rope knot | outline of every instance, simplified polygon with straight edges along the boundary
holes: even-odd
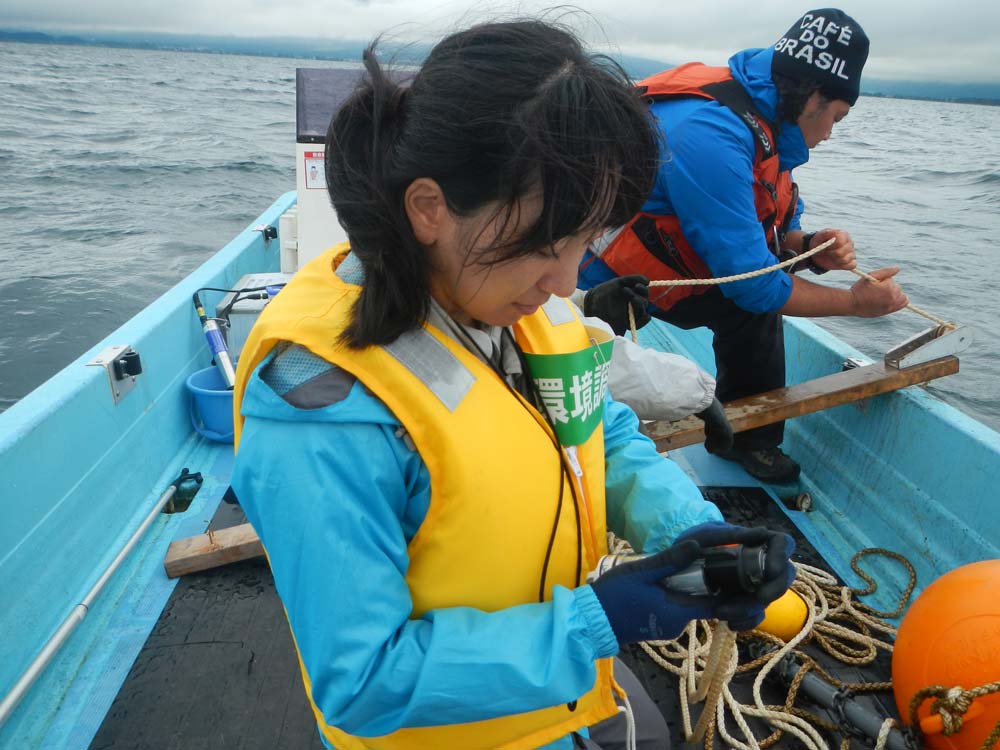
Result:
[[[930,712],[941,716],[943,727],[943,734],[947,736],[954,734],[961,730],[964,716],[974,699],[974,695],[957,686],[945,690],[934,699],[930,708]]]

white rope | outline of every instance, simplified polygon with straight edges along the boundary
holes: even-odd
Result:
[[[756,277],[775,272],[796,264],[811,257],[833,245],[837,238],[833,238],[804,253],[795,256],[787,260],[771,266],[740,274],[723,277],[700,279],[653,280],[649,282],[649,287],[660,286],[672,287],[677,286],[687,286],[710,285],[729,283]]]
[[[636,723],[633,710],[630,703],[627,695],[623,691],[622,698],[624,705],[618,707],[619,713],[624,713],[626,721],[626,744],[627,750],[637,750],[637,738]]]
[[[799,737],[809,750],[826,750],[827,745],[816,729],[805,720],[788,712],[770,710],[764,703],[761,692],[764,679],[779,663],[787,655],[803,640],[808,636],[816,620],[816,609],[814,601],[809,597],[804,597],[807,609],[807,618],[801,630],[776,651],[758,672],[753,684],[752,693],[758,716],[766,720],[775,727]],[[796,576],[797,581],[803,574],[799,570]]]
[[[753,704],[741,704],[730,691],[730,681],[738,666],[738,654],[734,640],[727,645],[732,632],[725,623],[704,620],[689,623],[679,638],[669,641],[652,641],[639,644],[647,655],[662,668],[678,678],[681,715],[684,735],[688,742],[703,743],[707,733],[715,733],[730,747],[740,750],[759,750],[760,742],[749,726],[748,718],[760,720],[773,730],[780,730],[797,738],[805,750],[830,750],[817,728],[806,719],[781,708],[770,707],[765,704],[761,691],[765,679],[798,645],[811,636],[832,637],[856,647],[870,647],[873,660],[876,648],[892,652],[892,644],[846,628],[830,619],[848,614],[873,629],[893,635],[896,629],[886,622],[860,610],[852,599],[852,590],[840,584],[832,574],[810,565],[795,563],[798,574],[792,588],[805,602],[807,613],[805,623],[798,633],[769,656],[756,674],[752,688]],[[876,750],[884,750],[893,723],[890,718],[881,727]],[[631,552],[627,543],[609,534],[611,551],[618,554]],[[696,726],[692,727],[691,704],[707,699]],[[727,725],[731,722],[737,727],[742,737],[733,736]],[[720,689],[713,698],[712,687],[714,682],[720,683]],[[824,588],[834,596],[832,603]]]
[[[887,744],[891,729],[897,725],[897,722],[892,717],[888,717],[883,722],[876,741],[874,750],[884,750]]]
[[[778,271],[806,260],[832,246],[837,238],[832,238],[806,252],[771,266],[744,273],[722,277],[695,279],[650,280],[649,287],[702,286],[730,283],[757,277]],[[905,308],[936,323],[944,329],[948,330],[956,328],[954,323],[947,321],[923,309],[908,303]],[[880,280],[865,272],[857,269],[849,269],[856,275],[874,284],[880,284]],[[637,341],[637,336],[634,316],[630,303],[628,307],[629,320],[633,343]]]

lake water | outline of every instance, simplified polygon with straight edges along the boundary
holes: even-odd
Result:
[[[81,47],[0,43],[0,312],[0,409],[5,409],[104,337],[218,250],[280,194],[294,188],[295,67],[342,67],[322,61]],[[1000,430],[1000,297],[994,289],[1000,232],[1000,107],[862,97],[828,142],[813,151],[811,163],[795,172],[807,205],[804,228],[841,227],[853,233],[862,269],[900,265],[899,278],[913,303],[945,319],[975,327],[977,344],[961,356],[961,373],[930,385],[932,392],[993,427]],[[819,322],[873,358],[932,323],[905,311],[881,320],[831,319]],[[852,274],[826,274],[821,283],[850,285]]]

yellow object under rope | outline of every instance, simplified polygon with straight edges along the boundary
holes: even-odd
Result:
[[[799,687],[793,682],[784,705],[766,705],[760,691],[766,675],[788,654],[807,641],[839,661],[860,665],[872,662],[879,651],[892,652],[892,642],[875,636],[875,630],[893,637],[897,629],[883,619],[897,616],[905,607],[916,581],[915,571],[902,555],[886,550],[872,548],[860,551],[851,561],[851,568],[869,584],[864,590],[841,585],[834,576],[818,568],[799,563],[793,588],[807,604],[808,616],[800,631],[786,642],[758,631],[738,636],[772,643],[776,650],[745,664],[739,664],[734,634],[723,622],[692,621],[676,640],[646,642],[639,645],[656,664],[678,677],[681,716],[685,738],[711,750],[718,740],[737,750],[759,750],[775,744],[784,732],[793,736],[805,750],[829,750],[817,727],[839,732],[840,728],[794,705]],[[895,559],[906,568],[909,580],[893,612],[880,612],[857,601],[855,597],[875,592],[876,582],[857,565],[860,558],[875,554]],[[816,661],[799,650],[795,654],[802,664],[797,683],[811,670],[834,686],[862,692],[892,689],[890,682],[846,685],[824,671]],[[734,674],[758,670],[753,683],[753,703],[741,704],[733,695],[729,684]],[[770,726],[771,736],[758,740],[748,723],[752,717]],[[875,748],[884,750],[894,719],[884,721]],[[626,553],[631,549],[625,541],[609,535],[609,549],[616,553]],[[696,725],[692,726],[691,703],[706,702]],[[742,737],[731,736],[728,724],[734,723]]]

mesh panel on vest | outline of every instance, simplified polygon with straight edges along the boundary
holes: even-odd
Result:
[[[361,286],[364,282],[364,272],[362,264],[355,254],[351,251],[344,259],[338,267],[335,274],[344,282]]]
[[[299,345],[284,346],[261,371],[261,378],[278,396],[283,396],[293,389],[333,369],[335,366]]]

